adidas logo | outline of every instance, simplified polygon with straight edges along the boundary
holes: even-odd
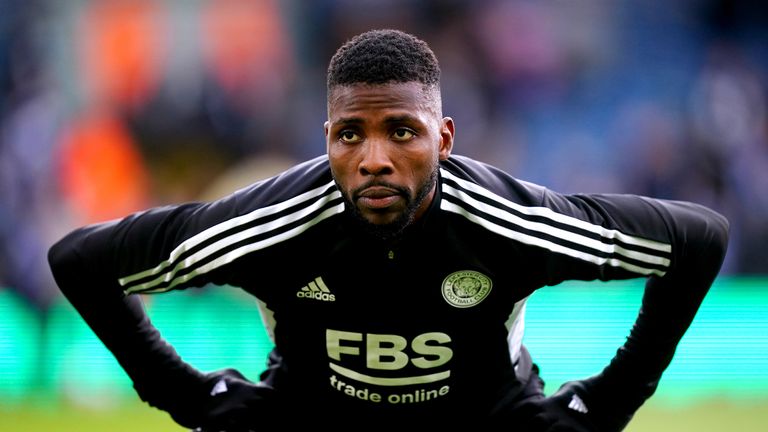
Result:
[[[327,286],[325,284],[321,277],[317,277],[299,290],[295,295],[299,298],[305,298],[328,302],[335,302],[335,295],[331,293]]]
[[[578,412],[583,413],[588,413],[588,409],[586,405],[583,401],[579,396],[574,394],[569,403],[567,407]]]

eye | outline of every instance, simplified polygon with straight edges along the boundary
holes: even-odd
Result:
[[[346,143],[355,143],[361,141],[362,138],[355,132],[351,130],[344,130],[339,133],[339,140]]]
[[[400,128],[396,130],[395,130],[393,134],[392,135],[393,139],[397,141],[406,141],[411,139],[415,136],[414,132],[408,129],[404,128]]]

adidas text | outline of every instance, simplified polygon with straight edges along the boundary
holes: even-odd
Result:
[[[299,290],[295,295],[299,298],[305,298],[328,302],[335,302],[335,295],[331,293],[329,289],[325,284],[321,277],[317,277]]]
[[[308,298],[318,300],[331,302],[335,301],[335,296],[336,295],[322,292],[310,292],[299,291],[295,294],[299,298]]]

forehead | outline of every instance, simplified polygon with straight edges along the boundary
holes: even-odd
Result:
[[[338,118],[379,112],[404,111],[415,113],[419,111],[431,111],[433,101],[429,89],[419,82],[409,82],[405,83],[367,84],[361,83],[334,87],[328,95],[328,114],[330,121]]]

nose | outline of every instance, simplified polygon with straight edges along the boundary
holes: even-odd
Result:
[[[360,173],[364,175],[371,175],[375,176],[389,174],[393,172],[392,158],[389,152],[390,148],[386,140],[372,139],[368,139],[365,144],[361,161],[359,167]]]

